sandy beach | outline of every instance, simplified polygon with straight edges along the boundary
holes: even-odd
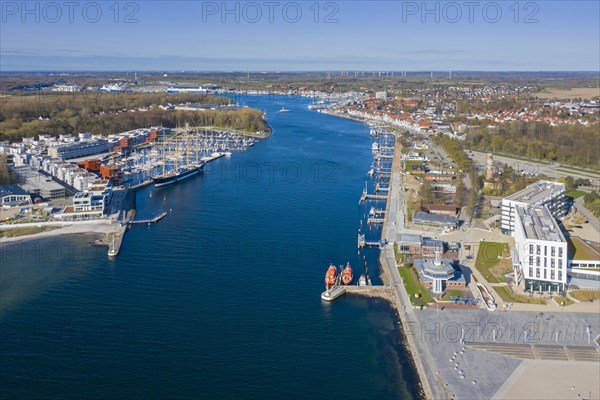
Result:
[[[100,223],[72,223],[65,225],[58,225],[60,228],[48,231],[28,235],[12,237],[4,237],[0,238],[0,245],[17,243],[37,239],[70,235],[95,234],[105,238],[111,233],[118,232],[120,228],[120,224]],[[19,229],[15,225],[10,228]],[[5,226],[0,229],[7,229]],[[43,226],[53,226],[47,224]]]

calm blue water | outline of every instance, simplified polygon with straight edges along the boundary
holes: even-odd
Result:
[[[308,100],[277,97],[248,97],[240,101],[267,112],[275,134],[250,149],[207,165],[205,174],[169,188],[147,188],[138,192],[138,217],[152,216],[160,210],[171,211],[166,219],[152,226],[135,226],[127,233],[121,253],[115,261],[107,260],[106,247],[90,247],[90,237],[41,240],[2,248],[0,277],[1,311],[0,391],[2,398],[242,398],[247,399],[286,398],[321,399],[334,392],[340,398],[418,398],[417,376],[402,347],[395,317],[385,302],[347,296],[329,305],[320,299],[325,271],[329,263],[354,265],[356,278],[367,265],[374,283],[378,283],[377,251],[356,252],[357,230],[366,210],[357,204],[372,160],[367,126],[307,110]],[[378,239],[378,231],[368,231],[368,238]],[[292,113],[276,113],[284,104]]]

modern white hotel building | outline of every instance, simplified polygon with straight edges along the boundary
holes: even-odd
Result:
[[[567,242],[550,210],[545,206],[516,206],[514,227],[515,251],[516,260],[512,260],[517,284],[524,280],[524,289],[535,292],[565,292],[567,280],[568,249]]]

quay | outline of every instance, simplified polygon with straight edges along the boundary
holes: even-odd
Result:
[[[127,222],[130,224],[146,224],[155,223],[159,221],[164,218],[167,214],[167,212],[162,212],[162,213],[153,218],[149,219],[141,220],[131,220]]]
[[[136,191],[142,188],[149,186],[153,184],[153,180],[149,179],[142,182],[133,186],[130,186],[129,189],[133,191]]]

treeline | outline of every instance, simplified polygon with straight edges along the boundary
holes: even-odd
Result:
[[[6,96],[0,99],[0,122],[15,120],[26,121],[40,117],[65,118],[84,116],[92,113],[107,112],[114,112],[145,107],[190,102],[202,104],[227,105],[233,102],[228,98],[205,94],[182,93],[184,94],[118,92],[114,93],[102,92],[80,92],[69,94],[57,94],[50,92],[37,92],[35,93],[20,93]]]
[[[491,151],[531,158],[587,167],[600,168],[600,126],[596,124],[587,126],[581,125],[562,125],[553,127],[544,123],[515,121],[492,130],[485,128],[476,133],[468,133],[466,143],[469,146],[484,151]]]
[[[460,169],[464,171],[468,171],[472,166],[472,162],[464,151],[462,146],[458,141],[451,138],[443,135],[433,136],[432,141],[443,148],[457,165]]]
[[[155,126],[175,127],[187,124],[193,126],[211,126],[236,129],[253,132],[268,130],[268,124],[264,120],[260,111],[251,109],[233,110],[180,111],[162,109],[157,106],[169,103],[176,104],[188,102],[222,105],[231,104],[231,99],[209,95],[187,94],[172,95],[162,94],[98,93],[95,98],[88,95],[26,96],[6,100],[0,110],[0,140],[18,141],[22,138],[45,134],[56,136],[63,134],[74,134],[82,132],[90,132],[96,134],[111,134],[144,127]],[[139,111],[138,108],[146,108],[146,111]]]
[[[592,193],[587,193],[584,197],[584,202],[585,206],[592,214],[598,218],[600,218],[600,195],[595,191],[590,192]]]
[[[105,135],[127,131],[143,127],[162,126],[171,128],[184,126],[188,124],[192,126],[210,126],[240,130],[251,132],[267,131],[269,128],[260,111],[248,108],[239,110],[174,111],[170,110],[155,109],[143,112],[132,112],[116,114],[91,115],[67,118],[59,118],[48,120],[34,120],[19,124],[7,130],[7,123],[0,123],[0,140],[17,141],[24,137],[29,137],[41,134],[49,134],[55,136],[62,134],[76,134],[82,132]]]

